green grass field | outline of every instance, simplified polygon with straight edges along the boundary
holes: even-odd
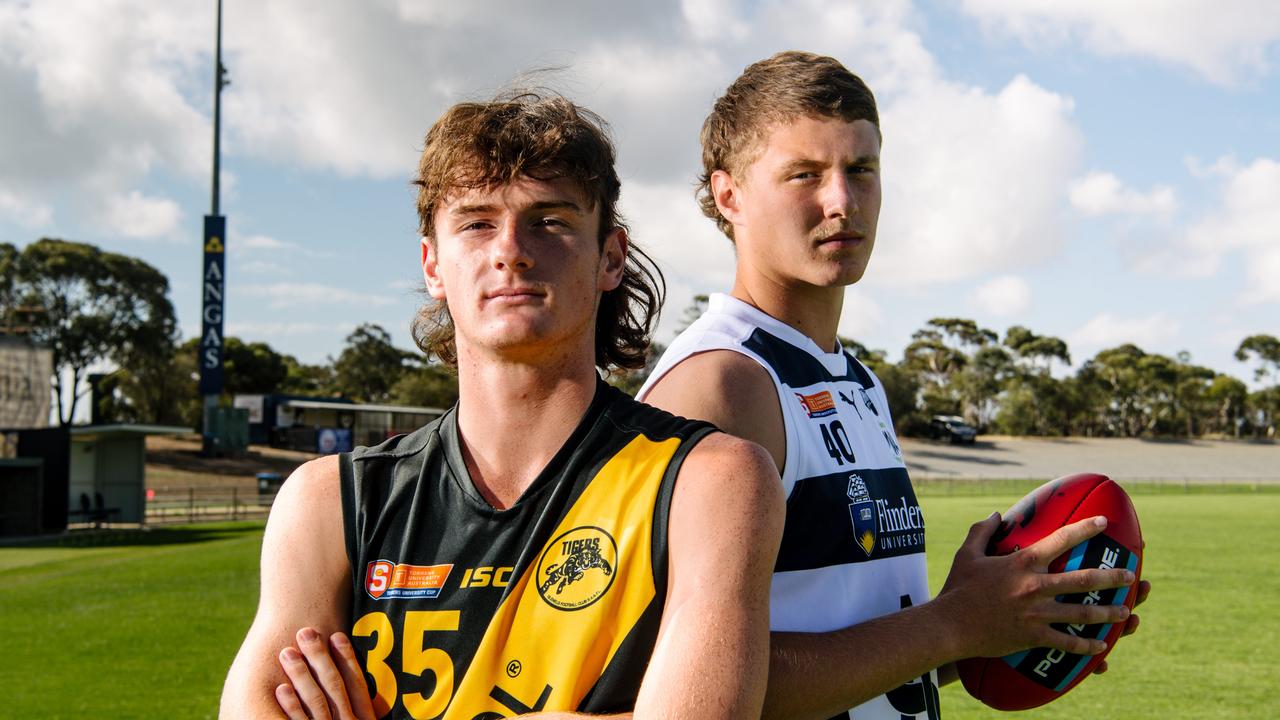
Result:
[[[5,646],[0,655],[0,718],[214,718],[222,678],[254,612],[261,524],[242,523],[171,528],[106,536],[82,536],[38,546],[0,547],[0,627],[4,628]],[[1273,613],[1280,591],[1280,494],[1219,493],[1135,495],[1148,547],[1143,573],[1156,587],[1142,611],[1142,631],[1122,641],[1111,657],[1112,671],[1090,679],[1058,703],[1019,715],[1028,720],[1055,718],[1264,718],[1280,681],[1275,669],[1280,663],[1280,625]],[[940,589],[952,554],[972,520],[1012,504],[1016,495],[949,496],[924,493],[932,588]],[[958,684],[943,689],[943,716],[949,720],[1000,716],[969,698]]]
[[[1109,657],[1110,671],[1086,680],[1065,697],[1046,706],[1015,715],[1030,720],[1081,718],[1254,718],[1270,716],[1275,691],[1280,688],[1280,623],[1275,614],[1280,592],[1280,495],[1245,493],[1175,495],[1138,493],[1133,496],[1147,545],[1142,576],[1153,583],[1152,595],[1139,611],[1142,620],[1140,632],[1121,641]],[[953,554],[971,522],[997,510],[1004,511],[1017,497],[927,497],[922,500],[926,518],[931,589],[940,590]],[[958,683],[942,689],[943,716],[949,720],[1002,716],[971,699]]]
[[[194,526],[94,536],[86,535],[42,547],[0,548],[0,627],[4,628],[4,650],[0,654],[0,718],[214,718],[224,675],[253,615],[257,596],[257,561],[261,537],[261,522]]]

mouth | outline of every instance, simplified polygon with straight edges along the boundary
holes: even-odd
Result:
[[[852,231],[840,231],[829,234],[823,234],[818,236],[816,244],[822,247],[835,247],[839,248],[854,247],[862,243],[866,238],[864,234]]]
[[[514,287],[502,287],[486,292],[484,296],[485,301],[497,302],[504,304],[521,304],[539,301],[546,296],[546,292],[535,287],[529,286],[516,286]]]

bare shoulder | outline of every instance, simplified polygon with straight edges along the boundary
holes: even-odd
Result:
[[[710,419],[699,415],[677,412],[682,409],[702,410],[706,412],[715,412],[737,409],[743,410],[752,409],[756,396],[773,388],[773,382],[766,369],[752,358],[733,350],[711,350],[692,355],[677,364],[658,380],[645,397],[645,402],[677,414],[700,419]]]
[[[276,590],[291,592],[296,588],[284,587],[296,574],[285,569],[303,567],[317,580],[317,574],[331,579],[335,574],[345,574],[347,569],[338,455],[332,455],[311,460],[295,470],[283,484],[273,504],[264,538],[263,567],[263,592],[265,596]],[[268,576],[268,569],[277,571]]]
[[[276,502],[284,501],[283,508],[294,508],[300,506],[312,509],[326,506],[334,502],[340,502],[340,461],[338,455],[327,455],[307,462],[297,468],[281,486]]]
[[[782,517],[785,500],[778,472],[771,455],[757,443],[723,433],[715,433],[708,436],[693,449],[683,463],[677,481],[673,503],[679,507],[672,512],[692,511],[723,515],[746,514],[767,525]]]
[[[709,434],[691,450],[681,469],[681,475],[690,474],[702,477],[731,479],[738,476],[755,481],[778,484],[777,472],[767,451],[755,442],[722,432]]]
[[[264,572],[264,593],[269,592],[267,572],[269,565],[304,566],[314,573],[323,571],[326,575],[346,571],[347,567],[341,495],[340,460],[335,454],[311,460],[297,468],[283,484],[272,506],[264,538],[263,568]],[[291,572],[274,577],[289,577]]]
[[[676,365],[659,380],[645,397],[644,402],[684,417],[709,421],[728,433],[752,441],[767,450],[779,470],[784,466],[786,454],[785,430],[776,387],[767,370],[752,358],[732,350],[713,350],[690,356]]]

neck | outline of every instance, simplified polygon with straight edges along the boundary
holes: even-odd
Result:
[[[810,338],[825,352],[834,352],[844,296],[844,287],[819,287],[811,285],[784,285],[762,274],[745,271],[740,266],[731,292],[732,296],[755,307],[790,326]]]
[[[476,489],[490,504],[499,509],[510,507],[532,483],[576,428],[594,396],[597,378],[592,354],[574,352],[575,357],[558,356],[542,362],[509,361],[470,351],[459,344],[459,394],[458,423],[462,454]]]

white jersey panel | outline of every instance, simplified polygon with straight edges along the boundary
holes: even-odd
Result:
[[[875,375],[842,349],[828,354],[799,331],[728,295],[711,295],[707,311],[672,343],[637,396],[642,401],[652,386],[681,361],[697,353],[727,349],[753,358],[769,372],[778,395],[786,433],[786,460],[781,476],[787,497],[786,520],[771,590],[771,629],[783,631],[825,632],[850,626],[929,600],[923,520],[894,431],[885,394]],[[938,720],[937,675],[930,673],[837,717],[859,720]]]

